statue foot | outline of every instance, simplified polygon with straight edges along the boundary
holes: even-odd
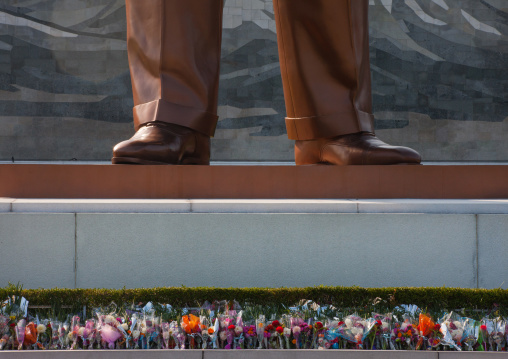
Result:
[[[311,140],[297,140],[295,144],[295,161],[297,165],[323,164],[338,165],[393,165],[400,164],[417,165],[421,163],[421,158],[420,154],[411,148],[399,146],[392,146],[381,141],[373,133],[367,132],[359,132],[325,139]]]
[[[210,138],[189,128],[169,123],[161,122],[149,122],[141,126],[134,135],[133,137],[116,145],[113,150],[112,164],[134,164],[157,165],[209,165],[210,153]]]

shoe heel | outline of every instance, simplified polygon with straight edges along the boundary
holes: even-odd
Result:
[[[180,164],[185,165],[210,165],[210,138],[206,136],[196,132],[195,137],[195,144],[193,152],[189,153],[181,159]]]
[[[321,164],[321,151],[320,146],[318,141],[309,140],[307,141],[296,140],[295,143],[295,164],[299,166],[304,165],[314,165]]]

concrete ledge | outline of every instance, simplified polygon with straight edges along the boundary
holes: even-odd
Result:
[[[445,352],[423,351],[379,351],[357,350],[183,350],[92,350],[75,350],[73,351],[2,351],[1,358],[10,359],[62,359],[66,358],[81,359],[150,359],[160,359],[164,358],[173,359],[276,359],[326,359],[330,358],[361,359],[447,359],[466,358],[470,359],[481,358],[496,359],[506,358],[507,353],[499,352]]]
[[[357,350],[244,350],[240,351],[220,350],[204,350],[204,359],[280,359],[334,359],[338,358],[357,359],[439,359],[439,352],[393,351],[379,351]]]
[[[12,211],[12,207],[11,205],[14,201],[14,199],[8,198],[0,198],[0,212],[10,212]]]
[[[260,199],[256,200],[242,199],[218,200],[212,199],[189,199],[175,200],[161,199],[157,200],[147,199],[26,199],[0,198],[0,212],[30,213],[34,212],[57,213],[417,213],[440,214],[508,214],[508,200],[504,199],[492,200],[440,200],[410,199],[375,199],[355,200],[351,199],[337,200],[294,200]]]
[[[71,350],[63,350],[59,351],[49,350],[38,350],[36,351],[1,351],[0,356],[4,359],[64,359],[68,358],[79,359],[162,359],[168,358],[173,359],[203,359],[203,350],[187,350],[183,351],[179,350]]]

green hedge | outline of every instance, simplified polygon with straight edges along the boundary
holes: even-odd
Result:
[[[433,310],[448,309],[452,310],[464,308],[471,310],[477,309],[484,310],[490,310],[494,309],[504,311],[508,308],[508,290],[496,289],[491,290],[479,289],[472,289],[424,287],[374,288],[317,286],[304,288],[246,288],[172,287],[129,289],[34,289],[22,290],[17,293],[28,299],[31,306],[45,305],[78,307],[80,306],[95,307],[107,305],[112,302],[119,303],[135,303],[151,301],[157,303],[166,303],[176,306],[194,306],[199,305],[206,301],[223,300],[236,300],[241,304],[246,302],[255,305],[294,305],[303,299],[312,300],[320,304],[331,304],[340,308],[353,308],[372,307],[391,308],[400,304],[415,304],[422,308]],[[4,288],[0,288],[0,299],[15,294],[16,286],[11,286]]]

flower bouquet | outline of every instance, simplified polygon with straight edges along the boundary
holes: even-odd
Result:
[[[51,336],[51,328],[47,320],[42,323],[38,323],[36,327],[37,335],[37,340],[36,345],[38,349],[48,349]]]
[[[264,315],[259,315],[255,322],[256,322],[256,329],[258,345],[258,349],[267,348],[268,344],[267,343],[267,339],[265,334],[265,330],[266,324],[265,322],[266,320]]]
[[[389,313],[385,315],[373,313],[373,318],[375,321],[375,325],[372,329],[371,349],[385,350],[389,348],[391,332],[392,315]]]
[[[489,335],[488,337],[488,341],[491,351],[502,351],[506,344],[506,342],[504,334],[506,330],[506,322],[501,318],[497,318],[493,320],[486,320],[486,324]]]
[[[349,343],[354,345],[356,349],[364,349],[364,342],[373,328],[376,322],[373,318],[363,319],[357,315],[350,315],[344,319],[344,324],[339,327],[338,330],[339,335]]]
[[[26,324],[26,320],[23,318],[18,321],[15,327],[16,339],[18,343],[18,350],[22,350],[25,337]]]
[[[79,349],[78,344],[79,335],[81,329],[81,334],[84,332],[84,326],[82,330],[80,324],[80,320],[79,316],[73,316],[71,320],[71,329],[68,335],[69,341],[71,343],[70,348],[71,350],[78,349]]]
[[[166,349],[171,349],[170,347],[171,337],[172,339],[172,334],[171,330],[170,323],[166,322],[162,322],[161,324],[161,328],[163,343],[163,348]]]
[[[145,317],[144,317],[143,321],[145,332],[146,344],[144,349],[156,349],[160,348],[160,342],[159,337],[160,333],[159,318],[155,317],[153,312],[145,313]],[[127,336],[126,332],[124,336]]]
[[[441,344],[441,340],[443,336],[440,330],[441,329],[441,325],[434,322],[429,315],[420,312],[419,319],[419,323],[417,329],[419,332],[419,336],[418,341],[416,345],[416,350],[422,349],[433,348],[437,348]]]
[[[110,314],[106,315],[98,313],[98,329],[100,332],[102,342],[104,343],[103,346],[104,349],[115,349],[115,345],[117,341],[122,337],[122,333],[119,329],[119,323],[114,315]]]
[[[477,345],[479,334],[480,327],[480,323],[475,320],[471,318],[463,318],[463,324],[464,322],[463,329],[464,327],[463,334],[463,341],[468,351],[473,351],[475,347],[479,347]]]
[[[290,327],[293,337],[292,344],[295,345],[296,349],[300,349],[301,348],[302,328],[308,327],[307,323],[301,318],[297,316],[292,316],[290,319]]]
[[[201,340],[200,347],[203,349],[207,349],[209,344],[210,336],[212,335],[214,331],[212,327],[210,327],[210,322],[209,318],[205,315],[200,315],[199,318],[201,324],[200,325],[201,337],[200,335]]]
[[[189,345],[189,349],[194,349],[198,347],[197,344],[202,342],[201,331],[201,325],[200,318],[192,314],[182,316],[181,326],[184,331],[187,335]]]
[[[10,320],[8,316],[3,316],[5,315],[0,314],[0,350],[3,350],[6,346],[11,336],[10,335],[10,326],[9,324]]]
[[[182,350],[186,349],[186,334],[176,321],[172,321],[170,324],[170,333],[171,331],[173,337],[176,344],[175,349],[179,349]]]
[[[93,344],[95,340],[95,330],[96,332],[95,324],[95,320],[93,319],[89,319],[85,321],[85,326],[80,328],[78,332],[78,336],[80,337],[82,344],[82,348],[85,349],[93,349]]]
[[[418,331],[412,323],[410,319],[406,317],[402,323],[396,322],[393,327],[391,334],[391,348],[398,350],[414,350],[418,339]]]
[[[444,315],[440,320],[441,327],[440,329],[443,336],[441,343],[443,346],[452,348],[458,351],[463,350],[461,349],[464,331],[463,319],[453,312],[451,312]]]

